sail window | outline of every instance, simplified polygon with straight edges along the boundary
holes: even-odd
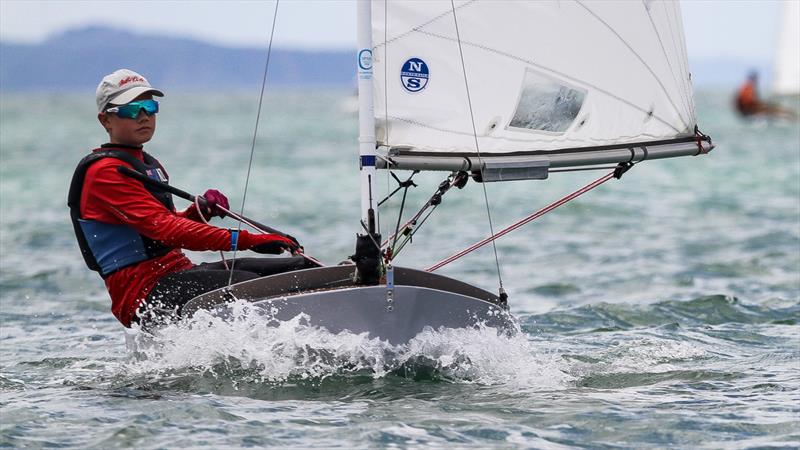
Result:
[[[578,116],[586,96],[586,90],[570,87],[528,68],[525,74],[517,106],[509,127],[522,129],[560,133],[565,132]]]

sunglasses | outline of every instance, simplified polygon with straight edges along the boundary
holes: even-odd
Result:
[[[104,111],[111,113],[116,113],[117,116],[121,118],[136,119],[139,115],[139,114],[142,109],[149,117],[159,112],[159,105],[157,101],[150,99],[146,100],[141,100],[128,103],[124,105],[115,106],[107,109]]]

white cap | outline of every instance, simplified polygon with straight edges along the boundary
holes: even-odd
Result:
[[[119,69],[103,78],[96,90],[96,100],[99,112],[103,112],[110,105],[123,105],[129,103],[141,94],[149,92],[156,96],[165,96],[162,92],[152,87],[145,77],[129,69]]]

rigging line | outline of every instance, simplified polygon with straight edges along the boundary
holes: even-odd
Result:
[[[412,177],[418,173],[418,170],[414,170],[409,178],[405,181],[401,181],[390,169],[385,169],[389,171],[391,177],[395,179],[398,183],[398,187],[388,194],[385,198],[378,202],[378,206],[381,206],[397,193],[401,189],[407,188],[411,186],[417,187],[417,185],[411,181]]]
[[[495,235],[488,237],[445,259],[423,270],[426,272],[432,272],[458,259],[490,242],[494,243],[495,240],[516,229],[538,218],[564,204],[597,187],[615,177],[617,170],[615,170],[572,193],[524,218],[500,231]]]
[[[466,70],[456,12],[455,9],[454,0],[451,0],[451,5],[459,51],[466,91],[470,114],[471,122],[478,160],[482,167],[483,163],[480,153],[479,144],[471,99],[467,74]],[[483,191],[490,231],[492,238],[495,237],[486,185],[485,183],[481,183]],[[496,265],[499,283],[500,292],[504,293],[502,278],[498,254],[496,246],[493,238],[492,244]]]
[[[662,81],[639,53],[635,51],[631,45],[605,21],[585,5],[579,0],[574,1],[583,8],[593,17],[602,24],[624,44],[628,49],[639,61],[643,65],[656,81],[665,95],[673,109],[677,112],[679,117],[683,123],[684,127],[688,128],[689,126],[683,119],[677,106],[673,101]]]
[[[427,213],[419,222],[404,238],[396,249],[394,248],[392,249],[393,259],[403,249],[408,242],[412,240],[413,236],[418,232],[427,220],[433,213],[438,206],[439,205],[434,205]]]
[[[458,178],[454,175],[453,178],[448,177],[445,181],[450,180],[446,189],[443,192],[441,183],[437,190],[425,204],[421,207],[419,211],[415,214],[400,227],[398,228],[404,231],[413,223],[416,227],[416,223],[428,208],[432,207],[435,209],[441,201],[441,198],[438,203],[433,200],[436,195],[444,196],[447,191],[458,183]],[[393,240],[397,234],[388,236],[386,240],[382,244],[382,248],[388,245],[389,241]]]
[[[269,64],[270,60],[277,15],[280,0],[276,0],[271,29],[268,45],[267,54],[262,80],[261,90],[260,94],[251,147],[248,166],[245,183],[240,215],[244,215],[244,210],[251,171],[260,118],[261,114]],[[238,244],[234,249],[233,257],[231,263],[229,275],[228,286],[231,286],[238,248]],[[243,222],[239,221],[237,231],[237,233],[241,233],[242,223]]]
[[[391,249],[392,257],[395,253],[395,248],[397,241],[397,236],[399,232],[401,222],[405,204],[407,196],[408,188],[404,188],[403,196],[398,214],[397,221],[392,244]]]

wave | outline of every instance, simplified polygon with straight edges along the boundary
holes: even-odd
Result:
[[[800,319],[800,301],[776,300],[759,305],[743,304],[735,297],[720,295],[711,295],[696,298],[688,301],[670,300],[644,305],[621,303],[599,303],[566,310],[553,311],[543,314],[524,316],[521,321],[523,329],[529,332],[579,333],[628,330],[639,327],[670,326],[668,325],[690,326],[732,324],[759,324],[768,323],[790,325],[796,325]]]
[[[599,304],[525,317],[521,331],[511,336],[487,326],[471,329],[426,329],[408,343],[398,346],[350,332],[333,333],[310,325],[305,314],[271,327],[246,303],[233,304],[231,317],[223,318],[199,311],[192,319],[160,329],[153,334],[137,332],[128,335],[130,357],[110,383],[116,392],[128,396],[151,396],[160,391],[206,392],[263,399],[312,398],[361,398],[384,399],[407,394],[402,385],[408,381],[481,386],[502,386],[502,392],[562,391],[577,388],[620,388],[663,383],[730,380],[737,371],[715,364],[735,352],[743,336],[738,324],[796,323],[800,306],[797,302],[777,300],[760,305],[743,305],[734,297],[708,296],[686,301],[665,301],[649,305]],[[719,334],[706,328],[710,324],[735,324]],[[694,326],[707,332],[688,332],[682,328]]]

